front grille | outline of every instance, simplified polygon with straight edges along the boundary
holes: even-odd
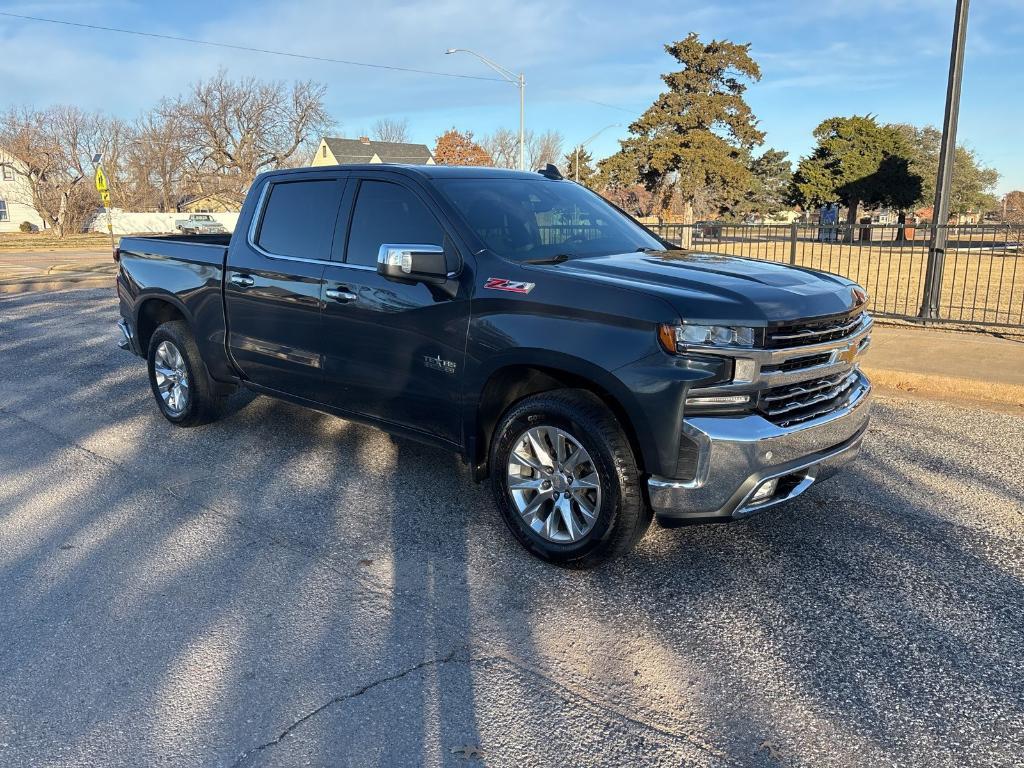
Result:
[[[768,328],[766,335],[766,347],[773,349],[802,346],[840,340],[854,333],[862,323],[865,313],[861,310],[857,310],[852,313],[837,317],[806,321]]]
[[[782,373],[800,370],[826,364],[830,362],[832,358],[832,352],[827,352],[816,354],[790,358],[781,363],[761,365],[761,373]]]
[[[758,403],[758,411],[770,421],[781,427],[788,427],[826,415],[845,405],[850,399],[858,379],[858,374],[854,371],[847,371],[836,375],[812,379],[795,384],[767,389],[761,393]]]

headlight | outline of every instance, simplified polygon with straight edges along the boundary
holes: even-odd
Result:
[[[685,323],[681,325],[662,325],[659,329],[659,338],[664,349],[671,353],[677,353],[688,347],[731,347],[752,348],[755,343],[756,333],[754,328],[719,325],[705,325]]]

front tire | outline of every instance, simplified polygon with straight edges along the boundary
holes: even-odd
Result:
[[[152,334],[147,355],[149,378],[153,393],[161,412],[166,419],[177,426],[190,427],[208,423],[219,418],[223,411],[226,397],[218,391],[208,372],[188,326],[184,321],[172,321],[161,324]]]
[[[506,524],[520,543],[535,555],[552,563],[587,568],[629,552],[649,527],[653,515],[641,496],[639,471],[630,444],[615,416],[595,394],[568,388],[527,397],[510,407],[496,429],[490,454],[490,472],[495,499]]]

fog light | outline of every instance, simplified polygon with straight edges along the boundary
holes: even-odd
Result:
[[[685,403],[691,406],[725,406],[744,405],[750,402],[750,395],[736,395],[734,396],[705,396],[687,397]]]
[[[778,479],[774,478],[763,483],[755,492],[751,498],[751,503],[756,503],[764,501],[772,497],[776,490],[778,483]]]

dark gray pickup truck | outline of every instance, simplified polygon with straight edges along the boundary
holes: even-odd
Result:
[[[860,286],[834,275],[772,263],[677,250],[598,196],[556,174],[470,168],[371,165],[308,168],[267,173],[255,180],[233,235],[122,239],[117,255],[122,344],[147,360],[151,388],[165,418],[188,427],[213,420],[237,385],[458,451],[480,480],[490,477],[498,507],[515,538],[540,558],[584,566],[626,552],[640,539],[654,515],[665,524],[739,519],[797,496],[857,453],[868,424],[871,389],[856,360],[868,344],[872,325]]]

